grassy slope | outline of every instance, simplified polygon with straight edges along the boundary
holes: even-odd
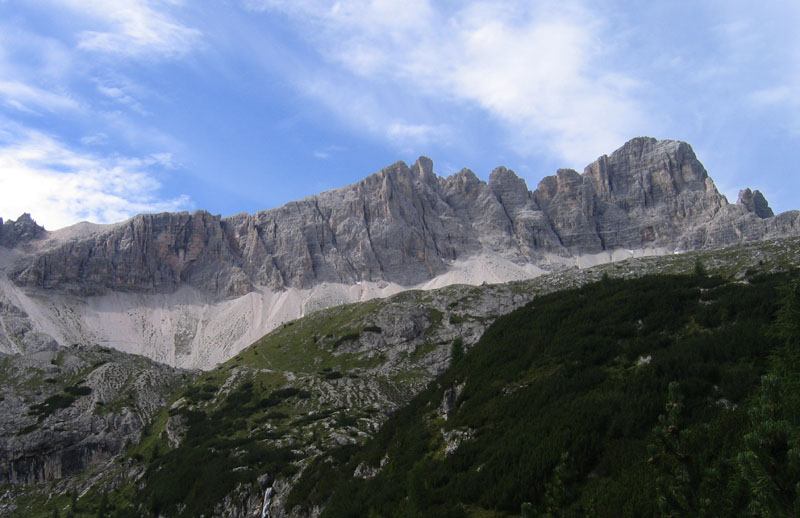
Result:
[[[753,277],[748,285],[707,278],[661,276],[632,281],[607,281],[537,299],[534,304],[499,319],[465,357],[385,424],[376,437],[361,449],[315,463],[295,488],[297,504],[323,503],[330,497],[324,516],[519,516],[522,502],[531,502],[544,513],[548,485],[553,486],[554,471],[564,451],[569,458],[560,473],[565,486],[562,503],[566,516],[656,516],[656,472],[648,463],[648,444],[654,441],[652,430],[664,408],[669,381],[679,381],[685,396],[684,426],[692,432],[688,447],[698,470],[714,467],[720,480],[732,474],[729,459],[744,446],[741,430],[748,424],[742,405],[756,390],[777,341],[766,332],[776,311],[776,287],[786,282],[786,276]],[[740,496],[719,489],[721,483],[697,474],[695,499],[711,498],[714,509],[736,511]],[[446,389],[465,384],[450,418],[445,421],[438,410]],[[445,434],[454,431],[466,432],[469,437],[452,454],[445,454]],[[378,467],[385,463],[379,474],[370,480],[352,476],[358,465]],[[300,494],[312,494],[316,502],[300,498]]]
[[[518,513],[520,499],[538,502],[547,477],[565,446],[564,438],[530,435],[516,442],[498,434],[507,423],[488,428],[484,425],[504,413],[514,416],[530,414],[541,429],[524,429],[525,434],[541,434],[556,425],[580,433],[574,422],[616,422],[605,433],[614,438],[601,453],[586,446],[593,456],[593,471],[584,472],[590,461],[573,454],[574,469],[582,470],[581,499],[604,498],[613,458],[630,459],[640,454],[655,415],[663,409],[667,381],[674,371],[652,375],[650,369],[676,366],[657,355],[645,368],[635,367],[636,354],[673,349],[664,340],[686,335],[682,343],[692,344],[708,328],[693,315],[664,313],[663,320],[680,322],[669,337],[658,331],[618,352],[609,325],[574,342],[565,338],[547,353],[548,360],[507,377],[488,344],[467,354],[455,369],[473,368],[486,378],[487,387],[509,393],[498,407],[466,407],[445,423],[435,412],[444,389],[469,376],[454,369],[391,419],[381,433],[360,452],[355,446],[336,447],[344,443],[363,444],[397,406],[408,401],[432,376],[413,367],[420,358],[450,346],[450,341],[428,339],[399,356],[403,361],[381,370],[387,359],[378,354],[342,353],[355,335],[373,334],[376,312],[402,313],[412,307],[425,313],[425,336],[436,337],[446,325],[493,320],[476,316],[473,302],[482,296],[528,298],[599,279],[604,274],[625,279],[653,272],[689,272],[699,256],[709,269],[726,277],[740,277],[745,270],[777,271],[798,263],[799,239],[748,245],[727,250],[627,261],[585,270],[573,270],[505,286],[450,287],[434,292],[407,292],[389,299],[327,309],[281,327],[221,366],[196,378],[154,419],[141,441],[119,459],[119,470],[95,479],[94,488],[83,494],[79,503],[86,516],[94,516],[104,488],[109,488],[110,505],[119,516],[146,516],[153,510],[172,516],[183,502],[182,517],[205,513],[238,485],[257,495],[259,474],[268,473],[291,478],[311,463],[289,503],[325,502],[333,492],[335,479],[347,480],[359,464],[379,466],[396,433],[410,422],[420,437],[403,442],[414,447],[434,464],[397,464],[363,487],[355,483],[339,489],[328,512],[337,517],[338,501],[361,506],[364,494],[398,493],[385,501],[408,502],[407,485],[416,486],[403,469],[435,473],[457,461],[461,469],[475,471],[469,478],[447,476],[432,485],[442,497],[456,488],[473,496],[449,510],[476,515]],[[739,401],[752,389],[764,367],[764,350],[748,353],[723,368],[725,392],[711,396]],[[522,453],[536,456],[536,462],[516,468],[521,481],[514,489],[488,497],[479,490],[487,473],[499,474]],[[532,406],[560,387],[590,388],[602,384],[602,399],[572,400],[570,391],[547,413]],[[471,432],[476,439],[465,442],[456,455],[445,456],[441,429]],[[493,457],[480,453],[492,436],[509,447],[503,468],[483,468]],[[66,509],[72,485],[67,480],[55,487],[55,499]],[[179,447],[169,446],[168,423],[183,428],[184,441]],[[588,323],[599,319],[618,302],[610,300],[591,315],[581,313]],[[620,420],[609,416],[618,410],[632,406],[646,413]],[[583,360],[566,358],[592,352],[599,342],[603,347],[591,355],[595,363],[584,372]],[[692,402],[712,382],[686,385]],[[477,405],[482,400],[469,381],[463,395]],[[638,337],[644,332],[629,320],[617,326]],[[26,507],[26,512],[49,517],[49,505]],[[568,318],[557,329],[579,328],[582,322]],[[718,305],[695,300],[687,308],[701,309]],[[621,471],[627,478],[646,480],[642,473]],[[651,392],[639,394],[639,386],[627,386],[632,379]],[[574,405],[589,413],[575,420]],[[461,457],[471,450],[481,463]],[[414,420],[423,413],[428,417],[424,427]],[[511,327],[526,328],[525,319]],[[39,488],[48,495],[52,486]],[[635,311],[650,307],[642,302]],[[695,295],[698,288],[685,288]]]

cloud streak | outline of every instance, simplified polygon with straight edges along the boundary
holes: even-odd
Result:
[[[333,3],[314,1],[251,0],[244,5],[258,11],[276,11],[292,18],[324,59],[375,88],[399,88],[437,102],[462,103],[478,106],[506,128],[515,150],[523,155],[552,150],[571,163],[585,163],[627,139],[642,125],[642,108],[633,100],[638,80],[620,73],[610,73],[601,63],[607,56],[601,43],[606,35],[597,15],[578,6],[537,2],[535,8],[525,1],[490,1],[469,3],[447,11],[426,0],[398,3],[381,0],[352,0]],[[448,132],[430,131],[400,131],[396,129],[431,126],[427,121],[403,120],[409,116],[396,111],[379,118],[386,127],[382,131],[389,140],[401,134],[434,139]],[[323,97],[330,89],[316,89]],[[365,126],[375,129],[374,120]],[[326,100],[332,106],[339,101]]]
[[[142,212],[172,211],[186,209],[191,201],[185,196],[164,200],[157,197],[161,185],[154,175],[156,170],[172,166],[169,154],[135,158],[118,156],[101,156],[73,151],[58,141],[39,132],[15,128],[14,137],[8,131],[0,134],[0,203],[3,217],[14,219],[24,212],[30,212],[37,221],[50,229],[56,229],[85,220],[101,223],[117,222]]]
[[[173,58],[187,54],[198,44],[202,35],[199,30],[183,25],[168,15],[168,9],[171,4],[181,3],[173,0],[117,0],[110,2],[103,0],[56,0],[57,2],[81,13],[90,15],[102,26],[102,30],[84,30],[79,33],[78,47],[82,50],[134,57],[152,55]]]
[[[67,94],[56,93],[31,85],[18,81],[0,80],[0,96],[6,105],[23,112],[34,113],[41,109],[51,112],[71,110],[80,110],[80,105],[76,100]]]

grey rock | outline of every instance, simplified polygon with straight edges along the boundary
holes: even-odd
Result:
[[[0,388],[4,397],[0,404],[0,461],[0,482],[7,484],[32,484],[56,480],[104,463],[124,450],[127,441],[138,441],[142,428],[165,403],[183,380],[187,373],[139,357],[94,347],[85,347],[29,356],[16,355],[0,358]],[[52,397],[68,397],[70,385],[88,388],[88,394],[78,393],[68,405],[54,405]]]
[[[141,215],[104,231],[29,254],[10,269],[9,276],[17,285],[63,290],[85,296],[116,290],[150,293],[172,292],[185,283],[218,299],[243,295],[259,285],[275,290],[312,287],[323,282],[351,284],[361,281],[387,281],[410,287],[444,273],[451,261],[481,253],[495,253],[520,264],[541,264],[546,253],[566,257],[618,249],[656,248],[694,250],[798,233],[798,214],[774,216],[760,192],[745,190],[739,204],[731,205],[719,192],[687,143],[640,137],[587,166],[582,174],[565,168],[542,180],[534,192],[512,171],[499,166],[485,183],[467,169],[444,179],[434,174],[432,162],[423,156],[410,167],[400,161],[356,183],[255,214],[241,214],[223,219],[205,212]],[[41,231],[27,221],[15,223],[13,236],[34,236]]]
[[[0,327],[3,331],[0,335],[0,353],[13,354],[18,353],[33,354],[45,351],[53,351],[58,347],[58,343],[50,336],[36,329],[28,314],[14,304],[0,291]]]
[[[45,234],[45,228],[36,224],[29,213],[23,213],[16,221],[10,220],[4,222],[0,217],[0,245],[9,248],[15,247],[19,244],[24,243],[42,238]]]
[[[454,386],[445,390],[443,395],[443,399],[438,410],[438,415],[447,421],[450,414],[456,409],[456,405],[458,398],[465,387],[465,383],[454,384]]]
[[[754,213],[760,218],[764,219],[773,217],[774,213],[769,206],[767,201],[763,195],[759,190],[751,191],[750,187],[739,192],[739,198],[736,204],[744,206],[747,211]]]
[[[48,289],[60,289],[84,296],[101,294],[109,290],[156,292],[172,292],[182,283],[200,287],[207,291],[226,296],[246,293],[251,287],[237,265],[236,256],[221,226],[219,216],[213,216],[203,210],[191,214],[185,213],[141,214],[102,233],[82,239],[68,241],[58,246],[36,254],[13,269],[10,276],[17,284]]]
[[[448,456],[456,452],[462,443],[473,439],[475,431],[471,429],[463,430],[456,429],[450,430],[441,429],[442,438],[445,444],[445,455]]]

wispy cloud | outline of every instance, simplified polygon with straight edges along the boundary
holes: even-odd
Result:
[[[433,139],[446,140],[448,136],[451,132],[450,128],[444,125],[416,124],[410,124],[399,121],[390,124],[386,129],[386,135],[389,139],[405,143],[421,143],[429,141]]]
[[[201,34],[199,30],[182,24],[169,15],[168,10],[171,4],[181,3],[174,0],[117,0],[110,2],[103,0],[54,0],[66,6],[93,17],[102,26],[97,30],[84,30],[79,33],[78,47],[85,50],[136,57],[147,55],[170,57],[178,57],[191,51],[200,42]]]
[[[76,110],[80,109],[80,105],[74,98],[67,94],[49,91],[32,85],[17,81],[0,80],[0,96],[5,104],[20,111],[31,113],[36,113],[42,109],[51,112],[69,110]]]
[[[80,139],[81,143],[85,146],[101,146],[107,144],[109,140],[109,138],[107,134],[103,132],[99,132],[91,135],[86,135]]]
[[[605,29],[597,15],[575,3],[531,2],[523,1],[486,1],[461,4],[450,11],[426,0],[399,3],[380,0],[354,0],[331,3],[317,1],[249,0],[244,5],[253,10],[281,12],[304,28],[306,38],[329,63],[338,66],[376,88],[401,88],[436,101],[463,102],[478,106],[506,127],[515,149],[522,154],[552,149],[569,161],[578,163],[594,158],[635,134],[641,122],[641,108],[632,98],[639,81],[621,73],[612,73],[603,65]],[[447,133],[431,130],[429,121],[408,119],[400,124],[403,113],[392,114],[382,131],[388,140],[400,135],[436,140]],[[322,88],[315,92],[323,97],[332,91]]]
[[[117,77],[113,79],[95,79],[97,91],[107,100],[112,102],[129,108],[140,115],[148,115],[149,113],[140,100],[142,98],[153,97],[154,94],[131,80],[123,77]]]
[[[187,196],[161,200],[158,194],[161,185],[155,176],[156,170],[171,166],[171,155],[159,155],[140,157],[102,156],[74,151],[55,139],[36,131],[14,128],[13,135],[11,131],[0,132],[0,203],[3,218],[15,218],[23,212],[30,212],[37,221],[50,229],[56,229],[84,220],[101,223],[116,222],[142,212],[183,210],[191,204]]]

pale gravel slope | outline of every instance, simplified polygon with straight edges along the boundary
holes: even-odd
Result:
[[[444,274],[419,285],[407,287],[385,282],[364,282],[351,285],[326,283],[304,290],[292,288],[277,292],[261,287],[241,297],[215,302],[198,290],[185,286],[170,294],[152,294],[113,292],[100,296],[81,298],[61,292],[17,287],[0,271],[0,291],[9,302],[26,313],[33,329],[65,346],[77,343],[93,343],[144,356],[176,367],[208,369],[230,358],[262,336],[282,324],[318,310],[342,304],[389,296],[407,289],[435,289],[454,284],[499,283],[533,278],[549,272],[534,265],[518,265],[497,254],[483,254],[450,263]],[[638,250],[580,256],[576,258],[552,257],[549,265],[554,271],[569,267],[584,267],[636,257],[664,254],[664,250]],[[10,353],[21,352],[22,347],[11,349],[0,344],[0,352]]]

